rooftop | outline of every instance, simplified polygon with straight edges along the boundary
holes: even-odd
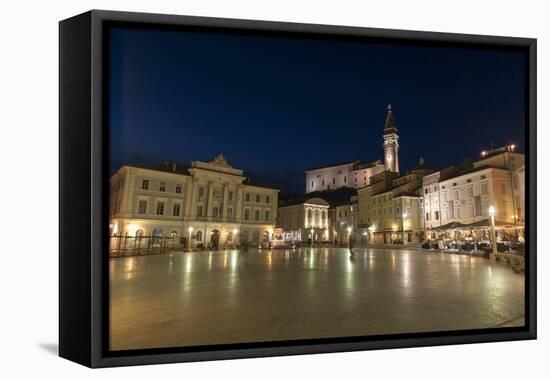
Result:
[[[313,171],[326,168],[334,167],[352,164],[356,164],[360,162],[357,160],[352,160],[354,161],[339,162],[341,163],[330,164],[314,167],[307,170],[306,171],[306,172]]]
[[[279,207],[282,207],[304,203],[313,198],[319,198],[327,202],[331,208],[350,203],[352,196],[356,195],[356,190],[348,187],[344,187],[332,190],[321,191],[299,194],[281,194],[279,197]]]

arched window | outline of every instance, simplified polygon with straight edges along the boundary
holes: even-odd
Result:
[[[195,239],[198,241],[202,241],[202,235],[203,235],[202,231],[198,231],[197,230]]]
[[[170,237],[174,238],[178,236],[178,232],[175,230],[174,230],[170,232]]]
[[[152,233],[153,239],[152,237],[152,242],[154,246],[159,246],[161,242],[163,236],[163,232],[162,229],[158,228],[155,228]]]
[[[141,229],[140,229],[136,231],[136,238],[142,238],[144,234],[144,231]]]

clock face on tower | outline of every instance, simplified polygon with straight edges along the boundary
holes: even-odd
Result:
[[[386,157],[387,160],[390,161],[392,160],[392,155],[390,154],[389,153]]]

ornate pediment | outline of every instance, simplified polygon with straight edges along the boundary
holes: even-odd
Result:
[[[228,168],[232,168],[230,164],[228,164],[225,158],[222,154],[220,154],[216,156],[213,161],[212,161],[209,163]]]
[[[226,160],[224,156],[221,154],[214,158],[214,160],[207,162],[193,161],[191,164],[192,175],[196,175],[196,168],[204,172],[216,172],[234,175],[235,176],[243,176],[243,171],[240,169],[233,168]],[[241,177],[241,182],[245,178]]]

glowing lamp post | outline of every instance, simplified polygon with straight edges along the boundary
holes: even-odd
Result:
[[[193,227],[189,227],[188,230],[189,235],[188,240],[188,251],[191,251],[192,250],[192,246],[191,239],[192,235]]]
[[[491,235],[493,246],[492,244],[492,249],[494,256],[496,256],[497,250],[497,244],[495,228],[495,216],[496,212],[494,207],[490,205],[489,210],[489,214],[491,218]]]

